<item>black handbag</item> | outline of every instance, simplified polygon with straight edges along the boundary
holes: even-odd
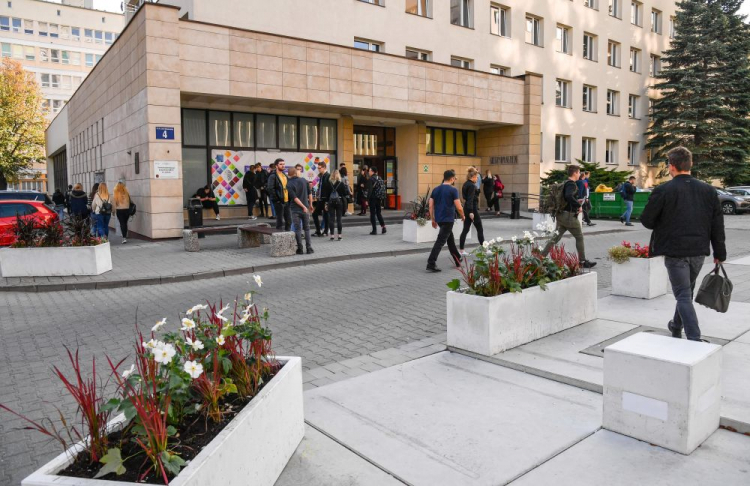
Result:
[[[137,211],[137,207],[136,204],[131,201],[130,200],[129,207],[129,216],[131,216],[131,217],[135,215]]]
[[[695,298],[695,302],[724,314],[728,309],[733,288],[733,284],[729,279],[722,264],[717,264],[712,272],[705,276]],[[723,276],[719,274],[719,269],[721,269]]]

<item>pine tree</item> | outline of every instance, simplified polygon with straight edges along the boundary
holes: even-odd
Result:
[[[655,87],[662,96],[654,101],[651,126],[647,133],[649,140],[646,147],[651,149],[653,162],[666,162],[666,152],[680,144],[693,152],[693,174],[704,179],[720,179],[726,186],[750,181],[750,28],[744,22],[744,17],[736,14],[743,0],[684,0],[678,3],[675,38],[662,59],[664,68],[657,76],[658,81]]]

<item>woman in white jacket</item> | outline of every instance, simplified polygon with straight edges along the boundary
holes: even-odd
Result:
[[[92,211],[94,215],[95,227],[95,235],[99,237],[108,237],[109,230],[108,226],[112,213],[112,203],[106,183],[103,182],[99,184],[98,190],[92,201]]]

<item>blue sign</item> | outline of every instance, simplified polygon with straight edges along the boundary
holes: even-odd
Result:
[[[175,131],[174,127],[156,127],[156,138],[162,140],[175,140]]]

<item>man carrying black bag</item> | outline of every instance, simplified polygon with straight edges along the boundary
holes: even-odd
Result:
[[[691,177],[692,153],[684,147],[676,147],[668,152],[668,167],[672,180],[654,189],[642,214],[640,221],[645,227],[653,230],[650,245],[650,253],[654,256],[665,255],[665,263],[674,295],[677,302],[675,316],[667,325],[673,337],[681,338],[683,326],[688,340],[701,341],[701,334],[695,309],[692,300],[695,283],[705,259],[713,247],[714,263],[718,264],[726,260],[725,233],[723,215],[716,190],[711,186]]]

